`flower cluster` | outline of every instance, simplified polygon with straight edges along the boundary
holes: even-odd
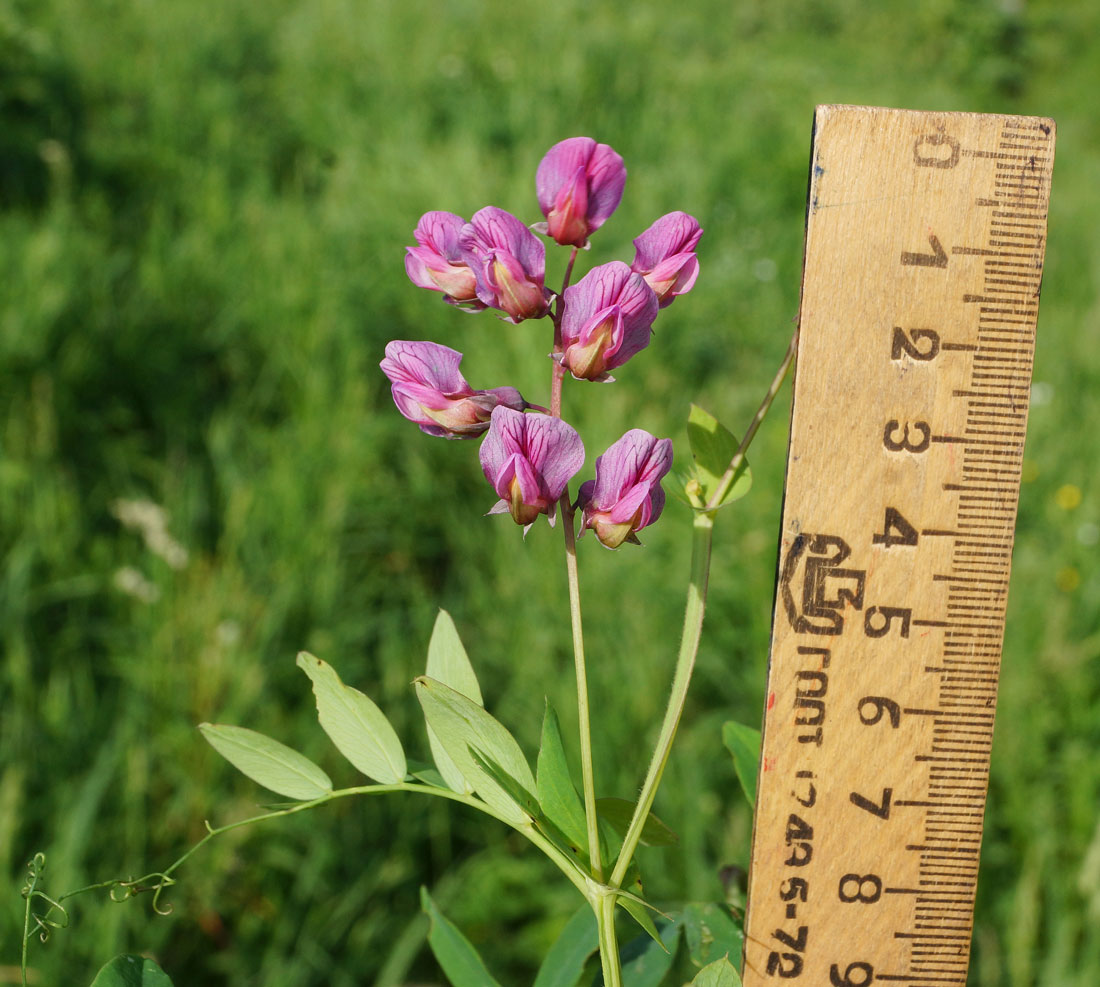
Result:
[[[568,504],[567,485],[584,465],[585,451],[579,434],[559,416],[561,385],[566,371],[577,380],[611,382],[610,373],[649,345],[657,313],[693,287],[699,271],[695,249],[703,232],[695,219],[684,212],[669,212],[636,238],[633,264],[616,260],[593,268],[572,287],[567,283],[578,252],[613,213],[622,199],[627,174],[621,156],[611,148],[585,136],[560,141],[546,153],[535,174],[536,197],[545,220],[529,227],[508,211],[488,205],[469,219],[439,210],[424,214],[413,233],[418,246],[406,248],[405,269],[413,284],[442,294],[445,302],[472,313],[494,309],[509,323],[549,318],[554,329],[552,413],[528,402],[513,386],[474,390],[459,370],[462,353],[430,341],[392,341],[381,364],[399,412],[427,434],[456,440],[484,436],[479,457],[486,478],[500,498],[488,513],[507,513],[526,530],[543,513],[553,525],[557,505],[582,512],[581,534],[589,529],[609,549],[637,540],[635,532],[658,520],[665,502],[660,482],[672,465],[672,442],[633,428],[596,459],[595,479],[582,483],[575,504]],[[546,288],[545,246],[536,233],[572,249],[564,286],[558,295]]]

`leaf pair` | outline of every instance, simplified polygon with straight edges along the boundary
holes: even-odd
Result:
[[[376,704],[360,691],[344,684],[330,665],[303,651],[298,655],[297,664],[312,680],[320,724],[340,752],[367,777],[381,784],[400,784],[407,773],[406,758],[400,741],[391,724]],[[245,775],[271,791],[298,801],[309,801],[325,797],[333,792],[332,780],[318,765],[293,749],[258,732],[237,726],[203,723],[199,729],[211,745]]]
[[[719,491],[722,478],[739,448],[739,443],[736,437],[711,415],[699,406],[691,404],[687,428],[692,457],[692,466],[687,470],[677,471],[678,487],[675,491],[678,497],[696,510],[704,510]],[[744,497],[752,486],[752,476],[747,460],[742,460],[729,488],[712,510]]]

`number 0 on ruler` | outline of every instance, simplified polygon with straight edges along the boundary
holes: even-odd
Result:
[[[866,987],[873,982],[929,987],[965,984],[1015,519],[1025,433],[1055,136],[1052,120],[825,105],[816,111],[794,399],[748,904],[745,987],[787,982],[816,987]]]

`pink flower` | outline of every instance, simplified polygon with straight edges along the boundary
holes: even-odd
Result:
[[[434,211],[422,215],[414,233],[419,246],[406,248],[405,266],[409,277],[415,285],[443,293],[445,301],[469,311],[478,311],[486,307],[477,297],[475,275],[465,260],[459,242],[459,236],[466,220],[450,212]]]
[[[462,354],[445,346],[425,341],[392,341],[386,345],[386,356],[379,365],[392,384],[391,393],[400,413],[430,435],[454,439],[473,438],[487,431],[493,409],[501,405],[520,413],[528,405],[514,387],[474,391],[459,371]]]
[[[594,530],[598,540],[608,548],[616,549],[625,541],[639,543],[634,532],[654,523],[662,513],[665,497],[659,482],[672,466],[673,452],[671,439],[657,439],[640,428],[629,431],[596,460],[596,480],[583,483],[579,489],[578,504],[583,510],[581,534],[588,529]]]
[[[695,283],[699,268],[694,250],[703,232],[695,218],[683,212],[672,212],[660,218],[635,240],[636,254],[631,270],[642,275],[657,295],[662,308],[670,304],[676,296],[687,293]]]
[[[588,137],[576,137],[559,142],[550,149],[539,164],[536,175],[536,191],[541,210],[547,219],[546,232],[559,244],[584,247],[588,235],[600,227],[619,205],[626,180],[626,172],[621,156],[608,145],[600,144]]]
[[[582,466],[585,456],[582,441],[576,431],[562,420],[541,414],[523,414],[501,405],[493,410],[490,427],[480,448],[480,461],[485,475],[501,499],[490,509],[489,514],[509,512],[517,523],[529,527],[540,514],[547,514],[552,525],[554,516],[554,507],[570,480]]]
[[[624,262],[615,261],[592,269],[586,276],[564,292],[564,312],[561,325],[563,352],[560,358],[562,364],[578,379],[609,380],[607,371],[621,365],[650,342],[652,324],[658,312],[658,302],[655,294],[640,275],[632,272]]]
[[[483,304],[506,312],[514,323],[547,315],[549,295],[544,286],[545,268],[545,249],[541,241],[517,218],[504,210],[494,207],[485,207],[477,212],[461,231],[460,245],[476,279],[476,294]]]

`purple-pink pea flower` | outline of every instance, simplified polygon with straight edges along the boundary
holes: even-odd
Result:
[[[430,435],[454,439],[474,438],[489,429],[490,416],[496,407],[503,406],[519,413],[529,405],[514,387],[503,387],[487,390],[473,390],[458,369],[463,355],[450,348],[430,342],[397,340],[387,344],[381,368],[392,384],[391,393],[400,413]]]
[[[517,323],[525,319],[545,316],[549,309],[549,293],[544,286],[545,272],[545,249],[541,241],[516,216],[496,207],[485,207],[477,212],[463,228],[459,238],[460,245],[476,279],[476,295],[484,305],[507,312],[510,322]]]
[[[578,504],[583,510],[582,533],[591,528],[601,543],[613,550],[626,541],[638,543],[635,532],[655,522],[662,512],[665,498],[660,482],[672,465],[673,451],[671,438],[657,439],[640,428],[629,431],[596,460],[596,480],[583,483],[579,489]]]
[[[637,251],[631,269],[644,277],[657,296],[662,308],[670,304],[676,296],[687,293],[695,283],[700,268],[694,251],[703,231],[695,218],[679,210],[661,217],[633,242]]]
[[[599,228],[620,204],[626,178],[626,172],[621,156],[610,147],[587,137],[577,137],[561,141],[550,149],[539,164],[536,175],[536,192],[540,207],[547,220],[546,231],[558,244],[584,247],[589,234]]]
[[[576,284],[565,291],[561,333],[563,350],[559,361],[578,379],[607,380],[609,370],[621,365],[649,343],[654,319],[658,311],[658,299],[641,275],[633,273],[624,262],[614,261],[594,268]]]
[[[585,455],[581,438],[573,428],[560,419],[541,414],[522,414],[503,405],[493,410],[490,427],[480,447],[480,461],[486,477],[500,498],[488,514],[509,512],[514,520],[527,528],[543,513],[553,524],[555,506],[570,480],[583,465]]]
[[[410,280],[417,286],[444,293],[444,301],[470,311],[482,310],[487,306],[478,299],[475,274],[468,264],[459,242],[460,234],[466,222],[463,218],[450,212],[434,211],[423,214],[413,234],[419,246],[406,248],[405,267]]]

